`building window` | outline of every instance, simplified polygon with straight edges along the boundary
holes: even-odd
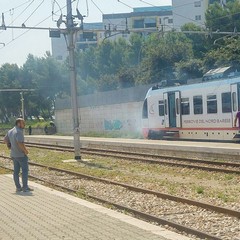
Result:
[[[225,113],[230,113],[232,108],[231,99],[231,92],[226,92],[228,93],[222,93],[222,112]]]
[[[198,95],[200,96],[194,96],[193,99],[194,110],[194,114],[203,114],[203,103],[202,96]]]
[[[182,115],[189,115],[190,113],[190,109],[189,98],[182,98],[181,101],[181,111]]]
[[[134,20],[133,28],[144,28],[144,19],[139,19],[141,20]]]
[[[201,15],[196,15],[195,18],[196,21],[200,21],[201,19]]]
[[[211,95],[207,96],[207,113],[211,114],[213,113],[217,113],[217,96],[215,95]]]
[[[168,23],[171,24],[173,23],[173,19],[168,19]]]
[[[194,3],[194,7],[201,7],[201,1],[195,1]]]
[[[144,22],[145,28],[153,28],[154,26],[154,29],[157,25],[156,20],[156,18],[145,18]]]
[[[164,104],[165,106],[164,101],[159,101],[159,116],[164,116],[165,109],[164,108]]]

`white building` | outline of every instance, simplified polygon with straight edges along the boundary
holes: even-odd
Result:
[[[158,7],[148,7],[134,8],[132,12],[128,13],[108,14],[103,14],[103,23],[106,30],[109,30],[101,36],[102,38],[106,38],[114,40],[120,37],[129,38],[130,34],[135,31],[143,34],[147,34],[153,31],[169,31],[173,29],[173,25],[172,6],[160,6]],[[131,33],[121,33],[117,34],[116,30],[122,31],[127,30],[131,30]]]
[[[84,30],[79,33],[76,38],[76,48],[80,50],[83,50],[91,46],[97,46],[99,39],[100,39],[99,32],[95,32],[92,30],[103,30],[103,24],[101,23],[84,23]],[[51,39],[52,49],[52,54],[54,58],[60,61],[65,61],[68,55],[68,54],[66,41],[62,33],[60,38],[53,38]]]
[[[195,24],[203,28],[205,27],[205,13],[208,8],[209,5],[214,3],[215,2],[220,2],[223,6],[226,4],[226,0],[172,0],[173,21],[173,25],[176,30],[180,30],[181,27],[185,24],[190,22]]]

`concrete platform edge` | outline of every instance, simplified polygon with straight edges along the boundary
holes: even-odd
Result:
[[[35,188],[37,188],[46,192],[65,199],[93,210],[117,219],[123,222],[127,223],[136,227],[150,232],[154,234],[165,238],[169,240],[191,240],[191,238],[187,237],[171,231],[159,226],[154,225],[119,212],[109,209],[100,205],[95,204],[71,195],[50,188],[34,182],[33,181],[29,181],[29,185]],[[7,177],[12,178],[12,175],[8,174],[6,174]]]

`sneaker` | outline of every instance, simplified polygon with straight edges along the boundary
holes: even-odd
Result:
[[[28,187],[29,188],[23,189],[23,192],[30,192],[35,190],[33,189],[32,189]]]
[[[16,188],[16,192],[20,192],[24,190],[20,187],[21,188]]]

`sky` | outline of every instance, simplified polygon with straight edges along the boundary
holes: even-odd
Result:
[[[38,27],[56,27],[56,22],[53,21],[58,19],[60,14],[59,5],[62,9],[63,15],[66,14],[66,0],[56,0],[54,6],[54,12],[57,12],[52,20],[52,4],[53,0],[0,0],[0,13],[4,13],[4,17],[5,25],[21,26],[23,22],[26,26],[30,27],[38,25]],[[25,62],[27,57],[30,53],[36,56],[42,57],[47,51],[51,51],[51,40],[49,37],[49,32],[42,30],[30,30],[32,31],[13,29],[15,30],[9,29],[5,30],[0,30],[0,65],[7,63],[15,63],[20,66]],[[121,0],[120,2],[117,0],[88,0],[89,10],[89,16],[83,21],[88,22],[102,22],[102,13],[106,14],[126,12],[131,12],[133,7],[150,7],[151,4],[155,6],[171,5],[171,0]],[[82,14],[87,14],[86,0],[79,0],[78,7]],[[73,10],[75,13],[78,0],[73,0]],[[3,42],[5,44],[4,48]],[[0,22],[2,22],[1,18]]]

